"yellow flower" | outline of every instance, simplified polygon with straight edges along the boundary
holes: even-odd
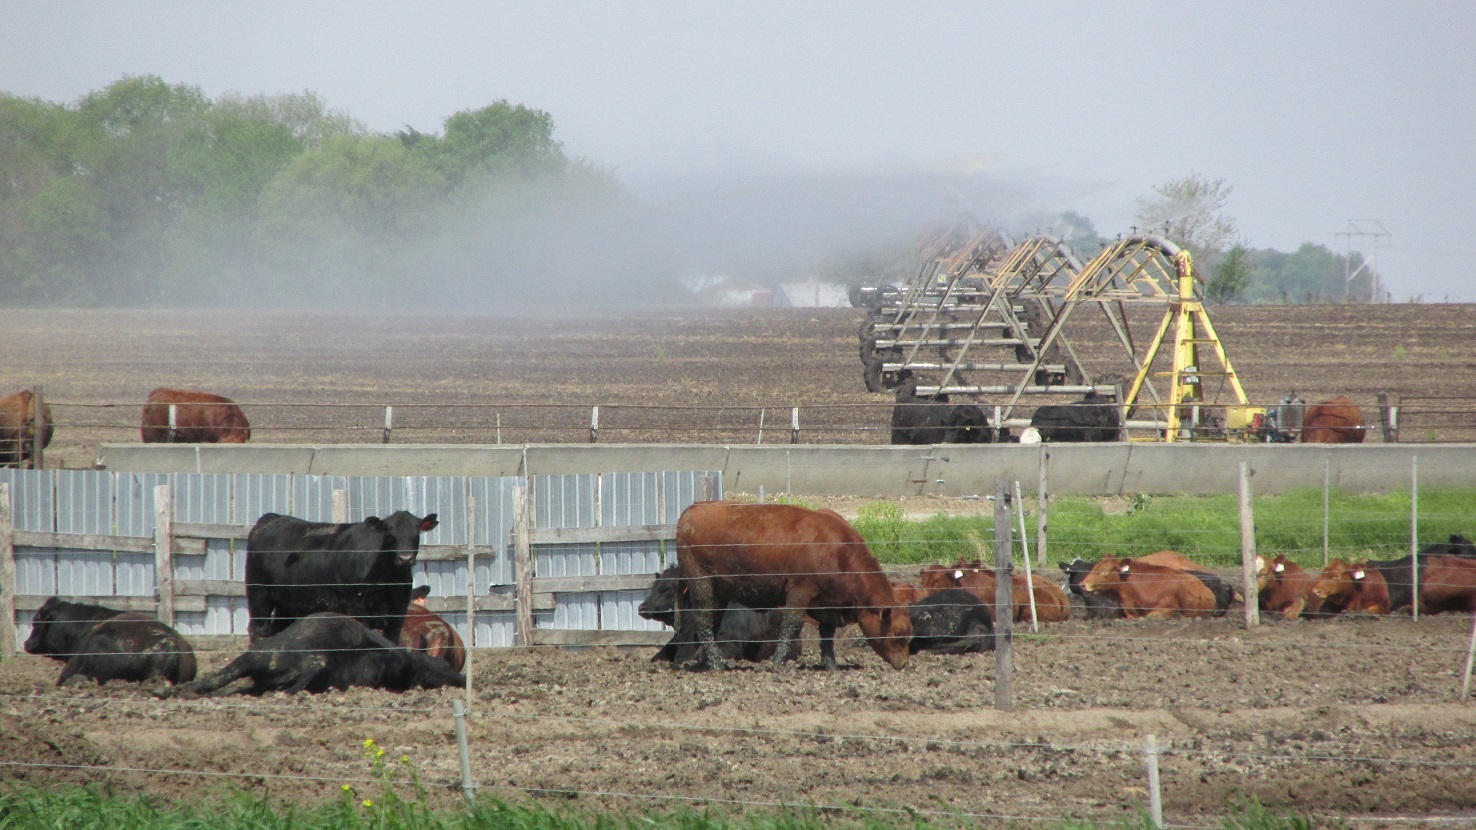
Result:
[[[373,801],[369,799],[365,799],[362,801],[362,805],[367,808],[373,806]]]
[[[363,743],[363,746],[367,749],[371,749],[375,747],[375,743],[374,739],[370,738],[366,738]]]
[[[385,757],[386,753],[384,749],[380,748],[376,750],[376,758],[381,758]]]
[[[341,788],[344,793],[352,792],[352,788],[350,784],[344,783]]]
[[[410,757],[406,754],[401,756],[400,757],[399,761],[403,764],[410,764]]]

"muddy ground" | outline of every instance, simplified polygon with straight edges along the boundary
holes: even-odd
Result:
[[[699,675],[650,663],[651,648],[496,650],[474,655],[471,742],[474,777],[483,793],[587,807],[668,808],[711,799],[735,808],[782,803],[967,814],[985,827],[1011,823],[1001,817],[1106,819],[1129,815],[1146,804],[1144,738],[1152,733],[1162,747],[1164,804],[1169,820],[1201,825],[1247,796],[1323,817],[1463,816],[1476,824],[1476,706],[1456,703],[1471,618],[1463,616],[1270,623],[1246,632],[1235,610],[1226,619],[1148,622],[1074,621],[1019,635],[1014,652],[1014,711],[995,707],[995,657],[917,655],[906,669],[894,672],[864,646],[843,646],[841,671],[815,669],[813,641],[801,668],[777,672],[761,666]],[[379,791],[362,743],[370,737],[386,750],[392,772],[406,754],[438,803],[455,803],[458,774],[451,689],[396,694],[365,689],[311,696],[161,701],[136,684],[54,687],[58,663],[24,655],[0,666],[0,766],[6,779],[53,785],[99,782],[187,801],[234,787],[304,801],[336,798],[346,782],[362,797]],[[203,653],[206,667],[222,665],[229,652]]]
[[[744,669],[724,674],[690,674],[650,665],[651,648],[482,652],[476,655],[471,725],[474,773],[483,793],[569,805],[666,808],[705,798],[738,805],[811,804],[972,814],[969,825],[1007,823],[1006,818],[1116,818],[1146,805],[1143,739],[1153,733],[1163,746],[1164,799],[1169,819],[1203,826],[1244,795],[1320,816],[1357,816],[1353,826],[1408,826],[1368,817],[1456,816],[1476,827],[1476,705],[1456,703],[1471,621],[1465,616],[1268,624],[1247,633],[1236,612],[1218,621],[1062,623],[1016,643],[1014,712],[996,709],[994,657],[920,657],[899,673],[863,648],[842,649],[842,671]],[[386,403],[396,406],[396,441],[492,442],[500,419],[504,441],[588,441],[589,406],[601,404],[602,441],[753,441],[759,410],[805,406],[804,442],[883,442],[890,401],[863,391],[855,332],[862,312],[848,309],[705,313],[682,311],[602,320],[387,318],[185,312],[0,311],[0,392],[42,383],[60,423],[47,466],[89,466],[100,442],[137,440],[138,405],[155,385],[205,388],[242,400],[262,441],[378,441]],[[0,665],[0,779],[61,785],[94,781],[186,801],[234,787],[305,801],[339,798],[344,782],[371,796],[375,771],[361,743],[371,737],[395,759],[408,755],[435,799],[455,804],[457,772],[450,690],[396,694],[362,690],[313,696],[161,701],[133,684],[55,688],[56,663],[23,655]],[[1313,398],[1342,391],[1369,405],[1380,390],[1400,398],[1476,390],[1476,309],[1465,305],[1304,308],[1228,308],[1211,312],[1253,400],[1271,403],[1292,388]],[[1405,439],[1474,437],[1414,414]],[[223,650],[201,653],[207,669],[231,657]],[[908,513],[939,510],[929,503],[903,505]]]

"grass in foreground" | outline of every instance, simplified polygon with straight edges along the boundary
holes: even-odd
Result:
[[[1080,557],[1091,561],[1108,555],[1135,556],[1166,549],[1177,550],[1209,565],[1232,567],[1240,562],[1239,508],[1236,496],[1135,496],[1124,500],[1073,496],[1052,498],[1049,515],[1049,559],[1053,563]],[[981,501],[978,516],[939,515],[919,521],[906,520],[897,504],[877,501],[863,506],[855,524],[883,564],[950,563],[961,557],[993,559],[992,501]],[[1329,497],[1328,556],[1354,560],[1396,558],[1409,552],[1410,493],[1365,494],[1333,491]],[[1323,546],[1323,492],[1317,488],[1254,498],[1257,552],[1268,557],[1283,553],[1305,567],[1321,567]],[[1445,541],[1452,532],[1476,538],[1476,489],[1432,489],[1419,492],[1418,534],[1421,545]],[[1026,496],[1026,537],[1033,549],[1035,538],[1034,498]]]
[[[801,811],[728,815],[708,810],[616,813],[564,810],[484,799],[471,811],[429,809],[423,797],[405,801],[388,790],[377,799],[346,793],[338,802],[309,807],[272,804],[262,797],[239,794],[222,800],[196,804],[164,805],[144,796],[115,796],[98,787],[60,791],[14,788],[0,793],[0,828],[7,830],[275,830],[591,830],[645,830],[656,827],[686,830],[831,830],[835,828],[864,828],[868,830],[925,830],[977,826],[977,820],[966,817],[936,819],[864,812],[828,813]],[[1311,830],[1313,823],[1305,817],[1273,811],[1253,802],[1238,808],[1214,826],[1228,830]],[[1153,830],[1146,815],[1109,825],[1074,822],[1021,824],[1034,830]],[[1204,827],[1207,821],[1196,818],[1193,824]]]

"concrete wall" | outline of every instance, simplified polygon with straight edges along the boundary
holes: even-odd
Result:
[[[700,469],[722,471],[728,493],[758,492],[889,497],[908,495],[966,496],[993,493],[995,479],[1019,480],[1026,491],[1035,491],[1042,447],[1021,445],[908,447],[816,445],[767,446],[566,444],[517,446],[425,445],[261,445],[221,446],[117,444],[100,447],[99,465],[110,470],[152,472],[260,472],[329,475],[442,475],[493,476]],[[1421,486],[1476,486],[1476,445],[1382,444],[1347,446],[1254,444],[1059,444],[1048,447],[1050,489],[1056,494],[1235,493],[1239,461],[1248,461],[1255,472],[1253,487],[1257,493],[1276,493],[1292,488],[1321,486],[1325,464],[1335,488],[1358,491],[1408,490],[1411,479],[1411,460],[1417,456]]]

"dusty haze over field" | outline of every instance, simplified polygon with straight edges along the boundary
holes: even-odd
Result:
[[[1128,230],[1139,200],[1156,185],[1195,172],[1233,184],[1228,209],[1250,245],[1290,251],[1307,240],[1344,252],[1348,220],[1378,220],[1393,238],[1354,237],[1354,249],[1372,255],[1395,298],[1476,300],[1476,283],[1465,270],[1476,170],[1468,150],[1476,141],[1476,110],[1451,95],[1476,79],[1476,5],[1464,2],[1020,4],[966,2],[813,4],[656,2],[491,4],[357,2],[220,4],[11,1],[0,29],[0,90],[69,103],[131,72],[201,86],[207,95],[314,91],[378,131],[439,131],[445,116],[503,98],[550,112],[568,152],[611,170],[638,199],[652,237],[636,239],[620,259],[686,270],[746,261],[774,269],[804,269],[808,250],[875,239],[960,208],[1031,231],[1065,209],[1084,214],[1107,236]]]

